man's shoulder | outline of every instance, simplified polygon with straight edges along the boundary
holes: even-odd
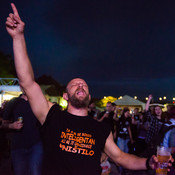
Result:
[[[58,104],[54,104],[54,106],[53,104],[49,110],[48,114],[61,113],[66,112],[61,110],[59,105]]]

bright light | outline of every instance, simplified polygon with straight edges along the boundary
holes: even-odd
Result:
[[[159,97],[160,102],[162,99],[162,97]]]
[[[175,101],[175,98],[173,96],[173,101]]]
[[[63,107],[65,109],[66,108],[68,104],[66,100],[64,100],[61,96],[60,100],[59,105]]]
[[[106,97],[107,96],[104,96],[104,100]]]
[[[148,97],[144,98],[147,100],[148,100]]]
[[[121,96],[117,99],[122,99],[122,96]]]
[[[137,99],[137,96],[134,96],[134,99]]]
[[[164,96],[163,99],[166,100],[166,96]]]
[[[11,100],[14,96],[15,95],[10,95],[4,94],[3,96],[3,100]]]

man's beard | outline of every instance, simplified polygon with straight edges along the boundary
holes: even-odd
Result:
[[[85,95],[87,96],[82,100],[78,99],[75,95],[74,93],[71,97],[69,93],[68,94],[69,102],[70,102],[72,106],[78,109],[83,108],[84,108],[88,107],[89,103],[89,95]]]

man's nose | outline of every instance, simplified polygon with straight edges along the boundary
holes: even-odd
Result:
[[[80,82],[78,86],[80,87],[83,87],[83,84],[81,83]]]

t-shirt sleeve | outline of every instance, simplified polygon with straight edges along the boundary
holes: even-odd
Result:
[[[52,115],[57,111],[60,111],[59,106],[56,104],[54,104],[50,109],[46,117],[46,119],[44,123],[41,127],[41,130],[43,127],[43,130],[46,126],[47,128],[47,126],[50,122],[52,120],[52,116],[53,117],[56,115]]]
[[[105,146],[106,140],[110,134],[111,130],[110,129],[106,123],[100,122],[102,128],[100,133],[99,134],[101,138],[102,136],[102,143],[101,144],[102,148],[101,149],[103,150]]]

